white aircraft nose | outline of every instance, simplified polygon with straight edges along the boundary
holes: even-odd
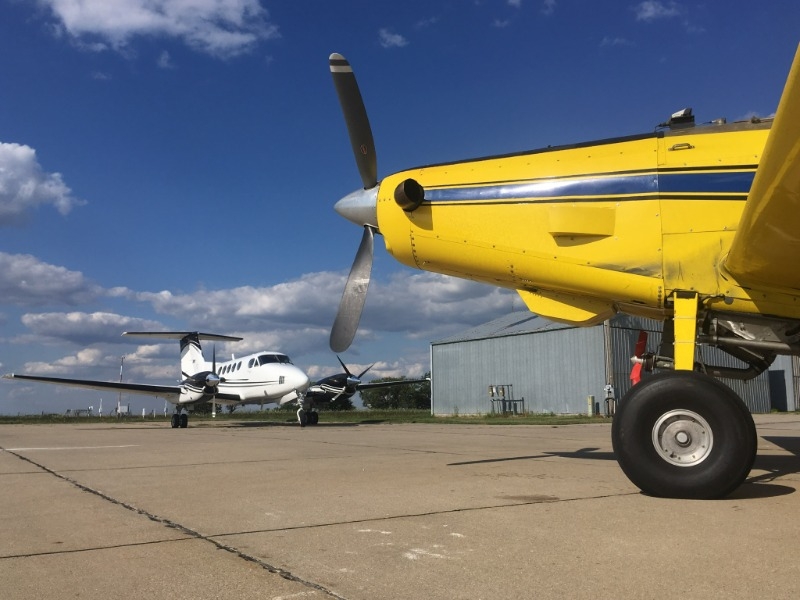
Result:
[[[300,369],[296,369],[287,376],[287,381],[292,389],[303,392],[306,391],[310,383],[308,375]]]
[[[338,201],[334,207],[337,213],[352,222],[360,226],[369,225],[376,229],[378,228],[377,215],[377,199],[378,191],[380,186],[377,185],[369,189],[360,189],[347,195]]]

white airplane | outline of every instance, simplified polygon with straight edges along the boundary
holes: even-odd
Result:
[[[282,405],[295,401],[299,403],[298,418],[301,426],[317,420],[310,416],[312,409],[304,394],[309,386],[309,378],[302,370],[293,365],[289,357],[282,353],[263,351],[236,358],[217,364],[215,353],[211,363],[204,359],[200,340],[225,341],[241,341],[240,337],[194,332],[125,332],[124,335],[180,340],[181,372],[184,379],[174,386],[85,380],[14,374],[5,374],[3,378],[24,380],[102,390],[113,390],[161,397],[176,406],[171,422],[173,428],[187,428],[189,415],[183,410],[201,403],[210,402],[222,405],[234,405],[275,403]]]

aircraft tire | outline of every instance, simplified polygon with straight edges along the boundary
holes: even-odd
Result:
[[[309,421],[308,416],[305,410],[301,409],[300,408],[297,412],[298,421],[300,425],[300,427],[305,427],[308,423]]]
[[[187,428],[188,426],[188,415],[184,413],[180,415],[180,428]]]
[[[176,413],[172,415],[171,420],[171,427],[174,428],[178,428],[179,426],[179,415]]]
[[[662,497],[694,499],[723,498],[737,488],[749,474],[757,452],[757,435],[752,416],[743,401],[727,386],[705,374],[687,371],[671,371],[655,375],[632,387],[619,403],[612,425],[612,443],[619,465],[630,480],[646,494]]]
[[[310,425],[317,425],[319,421],[319,415],[316,411],[311,411],[308,417],[308,421]]]

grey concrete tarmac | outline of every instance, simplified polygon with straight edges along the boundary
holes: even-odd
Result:
[[[760,454],[747,482],[730,498],[713,502],[656,499],[639,493],[621,473],[612,455],[609,423],[563,426],[405,425],[336,425],[323,422],[316,427],[218,422],[176,431],[160,423],[48,425],[0,425],[0,595],[4,599],[212,598],[329,599],[704,598],[797,598],[800,594],[800,494],[800,415],[762,415],[756,417]]]

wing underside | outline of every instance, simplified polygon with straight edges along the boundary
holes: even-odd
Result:
[[[796,259],[800,254],[800,49],[798,47],[767,142],[748,197],[725,267],[739,282],[747,286],[755,286],[786,290],[792,292],[800,291],[800,263]]]

